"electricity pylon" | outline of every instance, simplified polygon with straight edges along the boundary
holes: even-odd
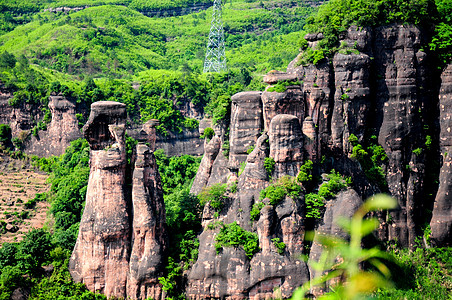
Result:
[[[207,47],[205,59],[203,72],[215,72],[226,71],[226,60],[225,53],[224,36],[224,32],[222,20],[221,15],[221,0],[214,0],[213,11],[211,25]]]

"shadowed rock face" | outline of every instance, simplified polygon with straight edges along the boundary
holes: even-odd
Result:
[[[131,191],[126,181],[127,162],[125,144],[125,132],[126,106],[121,103],[106,101],[92,104],[90,117],[84,128],[85,137],[90,145],[90,171],[85,208],[80,225],[79,235],[69,263],[69,269],[74,281],[84,283],[89,290],[102,293],[109,297],[113,296],[136,299],[144,299],[150,297],[163,300],[164,294],[157,279],[162,273],[162,261],[165,257],[166,242],[165,217],[162,189],[154,157],[145,144],[138,144]]]
[[[422,108],[426,100],[419,87],[427,86],[426,75],[426,54],[420,50],[423,33],[415,27],[409,26],[388,26],[377,29],[375,36],[375,60],[377,80],[376,92],[378,140],[385,150],[389,159],[388,171],[386,177],[391,194],[398,200],[400,209],[390,213],[395,226],[388,226],[388,238],[404,246],[413,246],[415,238],[415,225],[414,214],[417,202],[422,200],[424,173],[424,154],[417,155],[413,153],[414,149],[424,146],[425,142],[425,135],[422,131],[423,123],[421,116]]]
[[[316,230],[309,257],[310,266],[312,265],[312,262],[318,262],[319,261],[323,251],[323,245],[318,241],[320,240],[319,236],[323,235],[337,237],[344,239],[348,239],[348,235],[342,230],[338,224],[341,218],[350,219],[362,204],[363,202],[358,194],[354,190],[350,189],[339,193],[334,199],[327,202],[326,206],[326,210],[324,214],[323,219]],[[310,267],[310,276],[311,280],[322,275],[320,271]],[[310,291],[317,296],[321,294],[324,290],[321,286],[316,288],[317,289]]]
[[[440,115],[440,146],[443,162],[440,173],[439,181],[440,183],[434,206],[432,219],[430,224],[432,232],[432,240],[435,245],[440,246],[452,246],[452,155],[452,135],[451,131],[452,125],[452,66],[450,63],[441,75],[441,83],[439,99]]]

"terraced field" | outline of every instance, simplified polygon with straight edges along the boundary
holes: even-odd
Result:
[[[20,241],[25,233],[34,228],[42,228],[46,220],[46,214],[50,204],[44,201],[35,201],[37,195],[48,191],[51,186],[45,182],[49,175],[33,170],[26,161],[20,160],[12,160],[4,156],[0,156],[1,165],[0,166],[0,244],[7,242]]]

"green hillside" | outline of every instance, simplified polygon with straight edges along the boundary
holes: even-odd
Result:
[[[34,64],[60,72],[71,74],[86,74],[100,76],[124,77],[131,73],[151,69],[179,69],[181,65],[188,64],[193,71],[201,70],[210,24],[212,8],[202,12],[176,17],[148,18],[132,8],[138,8],[140,1],[131,1],[128,6],[118,5],[93,5],[98,1],[63,1],[44,4],[40,6],[57,5],[81,6],[88,3],[92,6],[77,12],[60,13],[42,12],[33,14],[31,21],[14,29],[0,37],[0,52],[7,51],[16,55],[24,54]],[[261,72],[268,71],[272,68],[282,68],[297,55],[297,44],[299,36],[286,36],[292,32],[299,32],[303,27],[305,19],[314,9],[304,5],[302,1],[281,1],[277,3],[273,1],[249,2],[236,1],[224,5],[223,16],[228,59],[231,67],[246,65],[256,65]],[[172,6],[185,5],[193,1],[172,1]],[[167,2],[147,1],[147,5],[151,8],[152,3],[164,4]],[[291,49],[279,54],[271,50],[274,49]],[[117,4],[121,1],[105,1]],[[253,55],[256,51],[264,55]],[[30,11],[37,6],[29,6]],[[272,55],[276,58],[269,62]]]

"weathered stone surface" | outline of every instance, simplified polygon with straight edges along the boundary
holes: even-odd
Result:
[[[334,69],[336,90],[334,96],[334,107],[331,124],[332,138],[332,144],[335,149],[341,153],[351,153],[352,147],[348,140],[351,133],[357,136],[360,143],[362,143],[367,127],[367,122],[369,118],[369,114],[371,101],[370,96],[370,82],[369,78],[370,66],[370,57],[366,54],[344,54],[338,53],[334,56],[333,63]]]
[[[278,71],[272,70],[274,71],[271,71],[264,76],[263,81],[264,82],[268,84],[275,84],[279,82],[280,81],[297,81],[297,79],[298,79],[296,75],[297,74]]]
[[[165,150],[166,155],[171,156],[177,156],[183,154],[198,156],[202,155],[204,150],[204,141],[198,137],[200,137],[200,133],[196,130],[190,130],[184,129],[181,133],[177,133],[169,132],[166,136],[160,135],[157,136],[156,144],[156,148]]]
[[[357,210],[363,203],[360,196],[353,189],[348,189],[348,190],[340,192],[335,199],[329,200],[326,204],[326,209],[320,226],[316,229],[313,243],[311,247],[308,264],[310,267],[310,279],[312,279],[322,275],[321,271],[313,269],[309,261],[318,262],[323,251],[323,247],[319,240],[318,236],[323,235],[348,239],[348,235],[344,232],[338,224],[338,221],[342,218],[350,219]],[[321,287],[310,290],[316,296],[320,294],[325,290]]]
[[[161,183],[155,159],[147,146],[142,143],[138,144],[136,151],[135,167],[133,171],[126,169],[127,162],[125,146],[126,105],[116,102],[107,101],[94,103],[91,107],[91,113],[88,121],[84,128],[84,134],[90,146],[90,171],[85,206],[75,247],[69,262],[69,269],[74,281],[84,283],[89,290],[105,294],[108,297],[119,297],[135,299],[145,299],[149,297],[156,299],[164,299],[165,294],[157,278],[162,275],[166,246],[165,211]],[[143,132],[153,134],[152,124],[146,124]],[[133,174],[132,182],[126,182],[128,172]],[[155,136],[144,138],[145,142],[155,140]]]
[[[187,296],[192,299],[205,299],[215,297],[227,299],[261,299],[274,298],[280,295],[285,298],[289,297],[295,288],[301,285],[308,280],[308,273],[306,263],[298,260],[303,247],[304,227],[302,199],[293,199],[287,198],[275,208],[267,206],[262,209],[259,222],[250,222],[250,211],[254,203],[258,201],[259,192],[268,185],[268,174],[264,167],[264,160],[268,153],[267,135],[264,133],[258,140],[254,149],[247,158],[245,169],[239,177],[236,196],[229,201],[216,220],[213,212],[207,205],[203,214],[203,231],[200,237],[200,245],[198,259],[188,276],[188,283]],[[259,237],[259,245],[262,250],[250,260],[246,255],[242,247],[234,248],[224,248],[220,254],[216,254],[215,247],[215,236],[219,229],[212,230],[207,227],[217,221],[222,221],[227,224],[236,221],[245,230],[257,232]],[[284,251],[281,255],[271,239],[278,238],[287,245]],[[294,115],[290,117],[298,124],[298,120]]]
[[[305,113],[304,95],[301,91],[300,86],[288,86],[285,92],[280,93],[278,92],[263,92],[262,96],[264,115],[264,126],[265,130],[269,130],[270,123],[275,116],[281,114],[288,114],[293,115],[297,117],[300,123],[304,119]]]
[[[306,67],[297,67],[299,68],[303,68],[303,81],[302,90],[305,96],[306,102],[306,116],[311,117],[316,129],[317,139],[316,138],[317,144],[315,148],[317,149],[317,157],[320,158],[329,151],[331,143],[331,122],[333,97],[334,78],[334,74],[329,63],[325,62],[314,66],[310,65]]]
[[[431,223],[432,237],[432,242],[437,246],[452,246],[452,154],[452,135],[451,131],[452,125],[452,64],[449,64],[442,74],[441,79],[441,84],[439,98],[440,120],[440,147],[443,160],[439,180],[439,188],[436,196]]]
[[[131,228],[129,223],[130,209],[124,188],[126,171],[125,133],[126,105],[115,102],[98,102],[93,104],[89,120],[84,127],[85,136],[91,147],[90,162],[90,172],[85,207],[80,225],[78,238],[69,263],[69,269],[75,282],[83,282],[89,290],[102,293],[107,296],[126,297],[126,287],[129,268]]]
[[[423,102],[426,101],[419,87],[427,85],[426,76],[425,53],[420,50],[423,34],[418,28],[412,26],[394,25],[376,29],[375,44],[375,60],[377,81],[376,90],[376,107],[377,111],[376,126],[378,133],[378,141],[384,148],[389,158],[388,173],[386,177],[391,194],[398,200],[399,208],[391,213],[394,226],[389,226],[388,239],[397,241],[402,246],[413,246],[416,234],[414,216],[417,202],[422,201],[423,180],[424,172],[423,154],[415,155],[412,150],[422,147],[425,142],[422,130],[423,122],[421,115]]]
[[[49,99],[49,108],[52,115],[52,120],[45,131],[39,131],[36,137],[32,136],[31,145],[25,150],[29,154],[33,154],[41,156],[61,155],[69,145],[71,141],[82,137],[82,134],[78,126],[78,121],[76,117],[76,105],[73,100],[65,98],[64,96],[58,95],[52,95]]]
[[[234,201],[232,210],[234,210],[236,214],[231,214],[232,218],[228,221],[231,222],[238,219],[243,228],[251,231],[250,212],[254,203],[259,201],[259,195],[261,190],[267,187],[269,183],[268,181],[269,177],[267,171],[264,166],[265,157],[268,157],[269,152],[268,135],[265,133],[260,136],[253,151],[248,155],[243,173],[239,176],[237,185],[238,193],[238,201]]]
[[[161,285],[157,279],[163,275],[165,256],[165,251],[167,246],[165,220],[165,210],[163,200],[163,193],[155,159],[148,146],[141,144],[137,144],[137,156],[133,173],[132,199],[133,211],[132,234],[132,246],[130,258],[130,269],[127,284],[127,295],[133,299],[164,299],[164,294]]]
[[[249,147],[254,146],[263,128],[261,92],[242,92],[232,96],[230,132],[230,143],[229,166],[232,169],[238,169],[241,163],[245,161],[247,156],[247,151]]]
[[[273,177],[275,178],[279,178],[285,175],[296,176],[296,175],[303,160],[303,137],[299,121],[299,120],[295,115],[280,114],[273,118],[269,127],[270,155],[276,162]]]
[[[195,178],[190,192],[194,194],[198,194],[208,183],[212,171],[212,167],[219,152],[221,147],[221,138],[216,134],[207,144],[204,148],[205,150],[204,155],[201,161],[197,174]]]

